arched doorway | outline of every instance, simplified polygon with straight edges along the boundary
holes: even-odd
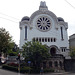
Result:
[[[50,50],[50,53],[53,57],[56,53],[56,48],[52,47]]]

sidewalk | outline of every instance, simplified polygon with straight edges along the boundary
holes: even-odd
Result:
[[[75,75],[75,73],[68,72],[64,72],[54,73],[49,73],[37,74],[26,74],[25,72],[25,74],[14,72],[2,69],[0,69],[0,75]]]
[[[72,73],[69,72],[63,72],[59,73],[49,73],[37,74],[22,74],[25,75],[67,75]],[[75,75],[74,72],[73,74]]]

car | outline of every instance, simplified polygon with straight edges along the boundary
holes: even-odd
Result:
[[[6,63],[6,58],[1,58],[1,63],[4,64]]]

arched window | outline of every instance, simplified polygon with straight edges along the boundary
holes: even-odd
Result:
[[[51,37],[51,43],[53,41]]]
[[[39,42],[41,42],[41,38],[39,38]]]
[[[56,42],[56,39],[54,37],[54,42]]]
[[[42,38],[42,42],[44,42],[44,38]]]
[[[58,62],[56,60],[54,63],[55,67],[58,67]]]
[[[63,27],[60,27],[61,31],[61,38],[63,41]]]
[[[47,38],[45,38],[45,42],[47,42]]]
[[[38,38],[36,38],[36,41],[38,41]]]
[[[50,42],[50,38],[48,38],[48,42]]]
[[[25,40],[27,40],[27,26],[25,26]]]

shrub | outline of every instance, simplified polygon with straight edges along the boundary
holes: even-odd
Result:
[[[32,67],[31,71],[29,72],[32,73],[40,73],[40,67],[36,68],[37,67]]]
[[[4,69],[5,69],[18,72],[18,67],[7,65],[6,64],[1,67]],[[20,67],[20,72],[23,73],[28,73],[30,69],[31,71],[31,68],[29,67]]]
[[[10,66],[5,64],[5,65],[2,66],[3,69],[5,69],[18,72],[18,68],[16,67]]]
[[[46,73],[50,72],[54,72],[54,69],[44,69],[45,74]]]
[[[21,67],[20,70],[21,73],[28,73],[30,69],[31,72],[32,68],[28,67]]]
[[[33,68],[22,66],[20,68],[20,72],[23,73],[29,73],[30,70],[30,73],[40,73],[40,68],[32,67]],[[18,67],[9,65],[4,64],[2,67],[4,69],[10,70],[13,71],[18,72]],[[54,69],[44,69],[44,73],[54,72]]]

